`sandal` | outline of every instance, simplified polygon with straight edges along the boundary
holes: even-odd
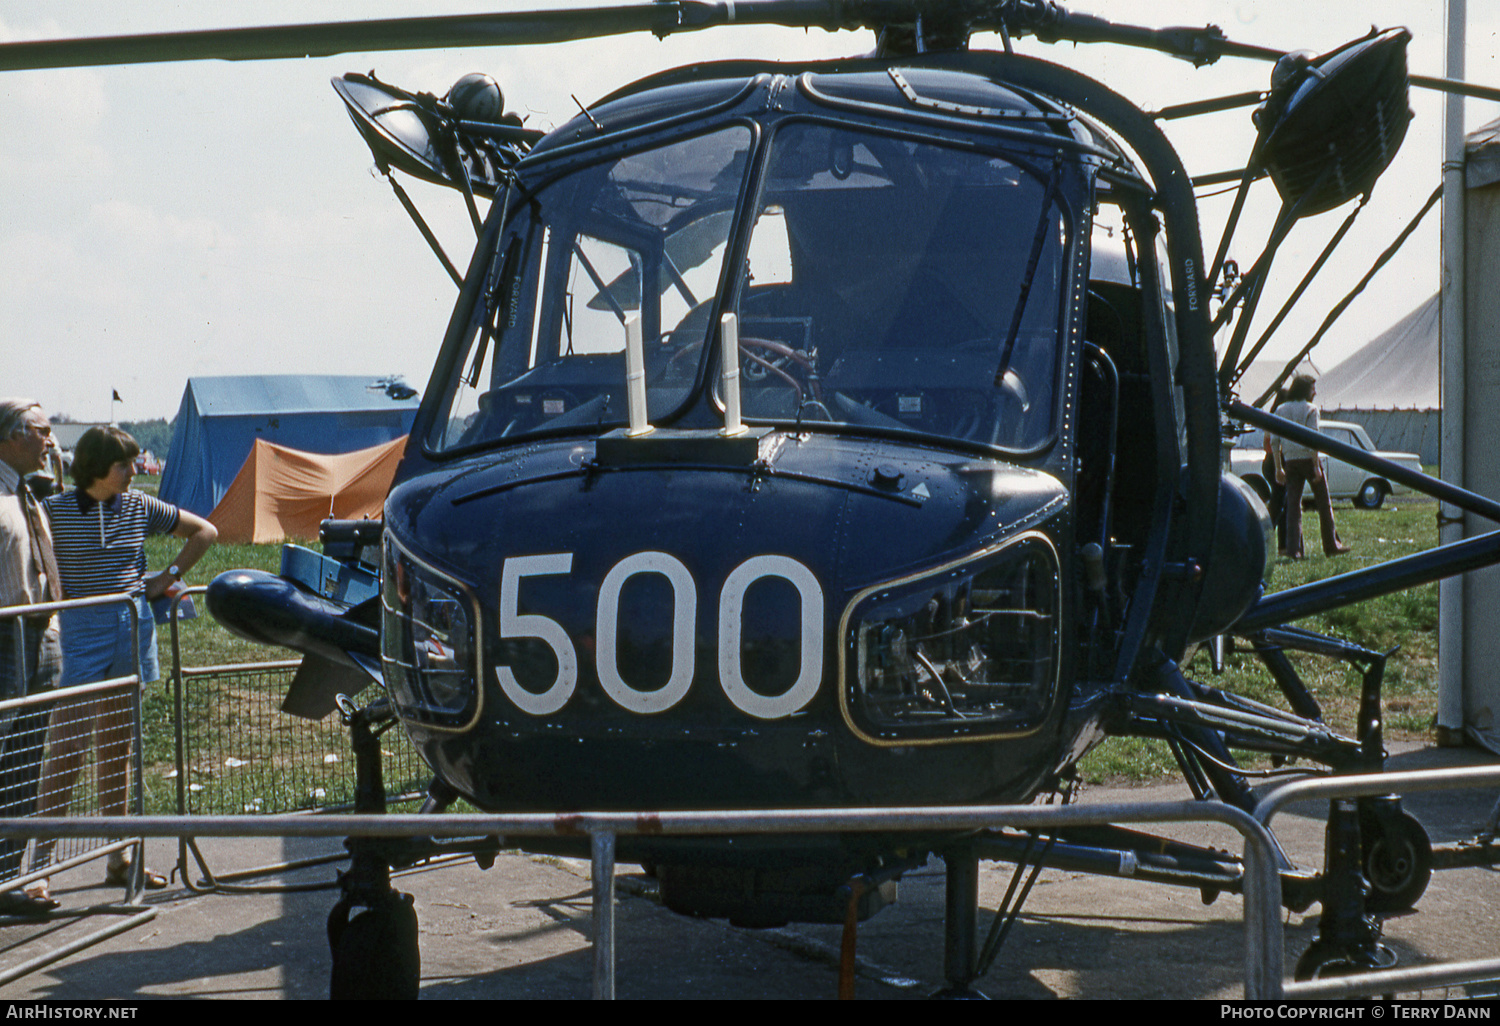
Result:
[[[33,901],[44,904],[48,904],[52,907],[57,907],[60,903],[50,896],[49,880],[45,878],[34,882],[26,887],[23,892],[25,896]]]
[[[34,897],[17,891],[0,892],[0,916],[33,917],[42,917],[60,906],[60,902],[49,896],[45,898]]]
[[[133,867],[130,862],[108,865],[105,878],[106,885],[119,886],[125,886],[129,884]],[[148,889],[164,889],[167,885],[168,881],[165,876],[148,868],[143,868],[143,888]]]

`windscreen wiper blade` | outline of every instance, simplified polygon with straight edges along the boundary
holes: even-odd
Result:
[[[1049,177],[1019,295],[994,379],[995,386],[1002,386],[1011,360],[1022,320],[1046,238],[1049,221],[1048,215],[1056,199],[1061,173],[1062,157],[1059,151],[1054,157],[1051,173]]]

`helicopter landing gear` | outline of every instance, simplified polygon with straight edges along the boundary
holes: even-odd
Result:
[[[1357,948],[1342,948],[1336,945],[1325,946],[1320,938],[1298,961],[1295,976],[1298,981],[1304,981],[1346,976],[1392,968],[1398,962],[1395,954],[1382,945],[1376,945],[1373,949]]]
[[[1302,980],[1388,968],[1396,964],[1395,953],[1380,942],[1381,923],[1367,911],[1360,867],[1362,863],[1359,802],[1347,799],[1336,799],[1331,802],[1326,836],[1327,860],[1318,937],[1298,961],[1294,978]]]
[[[936,999],[961,1000],[984,1000],[987,996],[972,987],[973,982],[987,974],[998,956],[1057,840],[1054,836],[1042,841],[1035,833],[1028,833],[1018,852],[1008,846],[1010,839],[995,835],[942,852],[946,867],[946,888],[944,954],[945,987],[931,996]],[[981,856],[993,858],[1002,850],[1006,852],[1002,857],[1015,862],[1014,874],[982,944],[977,943],[979,880],[978,864]]]
[[[392,860],[389,842],[376,838],[351,837],[345,841],[352,857],[349,871],[338,876],[342,896],[331,911],[327,926],[332,962],[330,997],[335,1000],[416,1000],[420,985],[420,959],[417,918],[412,896],[395,891],[389,882]],[[361,813],[385,813],[386,802],[377,725],[388,726],[394,721],[388,705],[382,700],[358,710],[346,696],[339,695],[338,705],[350,730],[356,765],[355,811]]]
[[[1360,808],[1361,863],[1369,888],[1365,901],[1366,909],[1378,913],[1402,912],[1413,908],[1424,893],[1430,880],[1433,860],[1430,840],[1425,829],[1414,816],[1401,810],[1397,798],[1382,798],[1363,801]]]
[[[420,981],[420,955],[418,941],[418,922],[411,895],[388,889],[373,907],[368,907],[351,917],[352,903],[347,897],[335,905],[328,919],[328,936],[333,959],[330,994],[333,1000],[404,1000],[417,998]]]
[[[932,995],[935,999],[956,1000],[984,1000],[985,996],[970,985],[980,976],[977,940],[977,919],[979,888],[979,859],[976,849],[969,844],[943,851],[945,867],[944,988]]]

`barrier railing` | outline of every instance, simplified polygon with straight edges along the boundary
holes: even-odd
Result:
[[[336,715],[314,722],[284,714],[279,709],[301,659],[199,666],[184,665],[181,610],[183,602],[208,590],[198,585],[175,596],[169,608],[175,760],[176,812],[183,815],[264,815],[295,812],[320,813],[353,806],[355,779],[348,732]],[[400,730],[382,736],[386,785],[392,801],[423,796],[431,774]],[[288,863],[216,873],[194,838],[184,838],[179,848],[179,868],[183,882],[192,889],[228,889],[232,884],[292,868]],[[338,855],[296,863],[300,866],[346,858]],[[204,877],[200,884],[191,877],[190,858]]]
[[[1272,819],[1290,804],[1311,800],[1323,800],[1471,788],[1500,785],[1500,766],[1490,766],[1383,773],[1296,781],[1271,791],[1258,805],[1254,817],[1269,830]],[[1286,982],[1281,986],[1284,997],[1300,999],[1337,999],[1500,980],[1500,958],[1369,972],[1320,980]]]
[[[1281,996],[1282,937],[1279,909],[1280,886],[1274,863],[1274,843],[1265,827],[1244,811],[1218,802],[1185,802],[1051,806],[986,806],[921,808],[545,814],[289,815],[251,816],[143,817],[132,822],[131,830],[147,837],[412,837],[554,836],[589,837],[592,857],[594,996],[608,998],[615,996],[614,921],[615,838],[620,835],[719,835],[729,833],[889,832],[973,831],[1004,826],[1045,831],[1075,826],[1115,823],[1219,822],[1239,831],[1244,841],[1245,997],[1267,1000]],[[69,820],[0,820],[0,837],[24,836],[35,831],[83,836],[89,825]]]
[[[1218,802],[1108,803],[1099,805],[920,808],[535,814],[265,815],[144,816],[129,819],[129,832],[142,837],[399,837],[568,836],[589,838],[592,860],[594,987],[596,997],[614,996],[614,843],[620,835],[691,836],[749,833],[876,832],[961,832],[1005,827],[1046,832],[1076,826],[1135,823],[1217,822],[1237,830],[1243,838],[1244,995],[1251,1000],[1346,997],[1486,981],[1500,976],[1500,959],[1385,971],[1311,982],[1284,982],[1280,886],[1268,823],[1283,807],[1295,801],[1500,784],[1500,768],[1425,771],[1303,781],[1284,786],[1267,797],[1254,816]],[[40,817],[0,819],[0,837],[86,837],[99,829],[97,820]]]
[[[136,672],[127,676],[0,701],[0,815],[38,822],[37,810],[67,813],[66,822],[91,821],[88,833],[80,834],[33,829],[25,834],[35,845],[21,845],[17,837],[0,852],[0,890],[11,892],[119,851],[133,850],[132,871],[123,881],[123,902],[117,905],[98,905],[71,912],[80,921],[98,915],[123,915],[127,918],[83,936],[64,941],[43,954],[0,970],[0,985],[152,920],[156,910],[139,908],[144,865],[140,837],[119,837],[134,819],[121,813],[143,813],[141,705],[142,679],[138,644],[132,646]],[[16,681],[29,681],[27,630],[39,630],[58,611],[122,605],[129,611],[132,636],[140,636],[136,602],[121,594],[0,609],[0,627],[8,636]],[[108,815],[112,829],[102,833],[98,823]]]
[[[1219,802],[1115,803],[1098,805],[688,812],[370,816],[329,812],[353,794],[352,762],[342,727],[294,720],[279,713],[279,702],[297,662],[198,667],[182,666],[174,602],[172,640],[179,816],[144,816],[142,812],[142,759],[139,666],[132,677],[0,703],[0,728],[8,713],[73,706],[123,694],[130,703],[134,773],[131,816],[110,825],[132,834],[131,840],[101,840],[101,820],[77,812],[91,801],[87,787],[73,796],[74,816],[39,816],[0,803],[0,828],[0,839],[56,838],[63,854],[49,871],[57,872],[150,837],[175,837],[193,849],[212,886],[218,886],[193,842],[202,837],[371,837],[588,836],[593,864],[595,995],[614,996],[614,853],[616,836],[851,831],[961,831],[1005,827],[1045,831],[1110,823],[1220,822],[1241,833],[1244,843],[1245,997],[1251,999],[1347,997],[1500,978],[1500,959],[1400,969],[1311,982],[1284,982],[1280,890],[1269,823],[1288,804],[1298,801],[1500,784],[1500,767],[1396,773],[1299,781],[1279,788],[1263,801],[1253,816]],[[155,912],[147,908],[136,917],[0,974],[1,984],[149,919]],[[39,615],[70,606],[130,601],[122,595],[90,600],[0,609],[0,619]],[[33,752],[19,760],[41,775],[43,727],[32,727]],[[12,890],[45,874],[35,871],[0,880]],[[253,732],[269,736],[267,747],[246,747]],[[128,906],[139,901],[139,879],[125,894]],[[341,783],[326,788],[319,771]],[[251,870],[258,875],[292,867]],[[391,779],[405,780],[400,768]]]

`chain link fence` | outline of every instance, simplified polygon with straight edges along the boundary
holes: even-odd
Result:
[[[356,789],[355,766],[348,729],[336,713],[316,722],[285,713],[280,708],[302,661],[296,658],[216,665],[186,665],[179,640],[179,612],[190,596],[207,590],[202,587],[187,590],[170,605],[170,686],[162,693],[160,715],[148,717],[148,732],[170,726],[170,747],[149,735],[145,747],[158,757],[147,769],[147,811],[203,817],[326,813],[352,810]],[[257,885],[254,880],[300,866],[340,860],[338,855],[293,862],[218,872],[195,839],[185,837],[179,847],[178,871],[183,882],[192,889],[283,889],[276,885]],[[388,800],[396,808],[414,808],[425,794],[432,775],[398,725],[381,735],[383,779]],[[223,627],[211,621],[197,624],[197,651],[223,651],[229,636]],[[196,863],[201,879],[194,880],[191,863]]]
[[[173,683],[177,760],[164,776],[174,782],[175,812],[191,815],[222,815],[328,811],[353,807],[355,776],[348,731],[336,714],[314,722],[282,713],[280,706],[299,664],[295,659],[262,663],[199,667],[173,667]],[[431,775],[399,728],[387,731],[381,738],[386,790],[391,799],[424,795]]]
[[[2,693],[13,696],[0,701],[0,817],[66,816],[86,819],[143,812],[140,732],[141,692],[139,661],[133,675],[25,695],[40,683],[57,680],[60,656],[56,648],[55,619],[59,610],[118,606],[136,612],[129,596],[115,595],[0,610],[0,673],[6,681]],[[27,843],[0,843],[0,890],[17,890],[42,881],[50,874],[128,847],[133,842],[106,837],[62,839],[36,838]]]

